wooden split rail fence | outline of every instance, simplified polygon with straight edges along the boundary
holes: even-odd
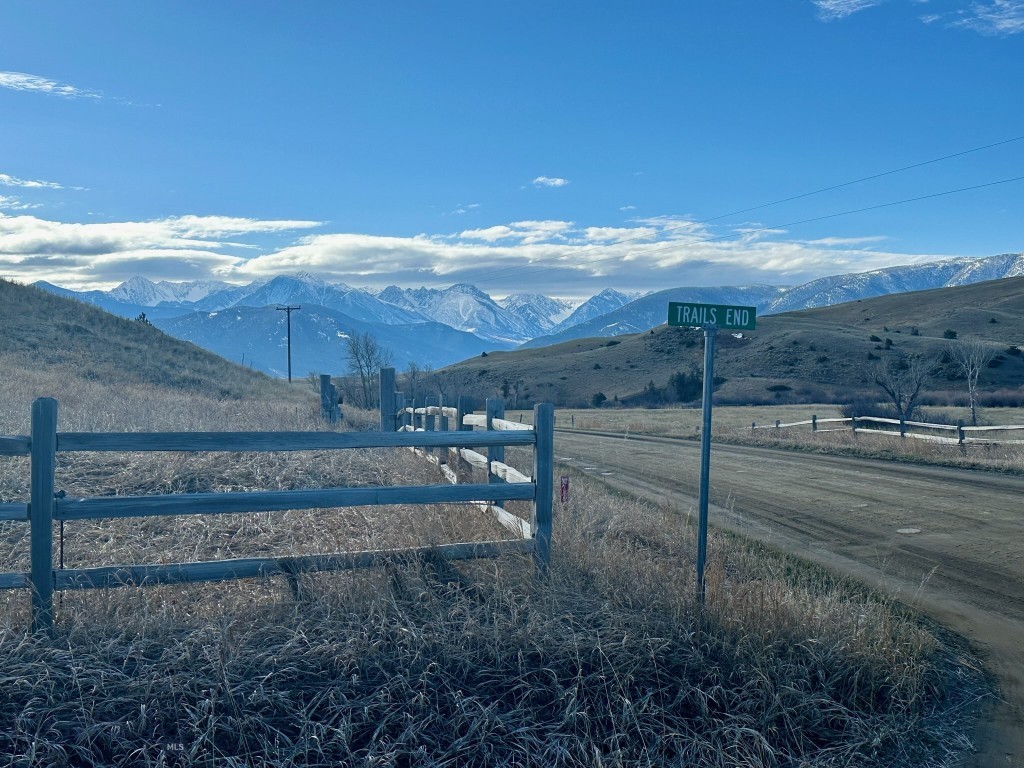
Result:
[[[751,424],[751,430],[777,430],[810,425],[812,433],[847,431],[858,434],[901,437],[941,443],[958,445],[965,450],[968,444],[985,445],[1024,445],[1024,439],[1009,439],[1001,440],[988,437],[972,437],[967,435],[983,432],[1016,431],[1024,430],[1024,425],[965,426],[962,420],[956,425],[939,424],[879,417],[857,416],[842,418],[830,418],[820,419],[814,414],[810,420],[782,423],[778,419],[774,424],[764,425]],[[955,437],[913,432],[914,429],[953,432],[957,433]],[[819,428],[824,424],[847,424],[849,427],[833,427]],[[879,425],[894,426],[898,429],[886,429],[868,425]]]
[[[438,466],[443,474],[454,487],[471,487],[459,484],[460,465],[485,471],[487,475],[487,492],[473,502],[494,517],[519,538],[510,544],[524,544],[532,550],[538,572],[544,573],[549,565],[552,527],[554,410],[552,404],[539,404],[534,407],[533,425],[504,420],[504,402],[499,399],[487,399],[485,414],[475,414],[471,398],[459,396],[456,407],[447,406],[436,398],[424,398],[421,405],[396,390],[394,368],[380,370],[380,428],[382,432],[441,435],[442,447],[437,450],[417,447],[413,449]],[[522,443],[522,438],[528,438],[527,444],[534,446],[532,477],[505,463],[505,447]],[[529,520],[506,509],[503,502],[521,498],[510,491],[524,487],[533,487],[533,502]],[[457,444],[452,438],[461,434],[488,434],[495,435],[485,454]],[[478,427],[484,432],[473,432]]]
[[[0,589],[30,589],[33,630],[49,630],[53,622],[53,595],[54,591],[221,581],[284,574],[294,582],[302,572],[348,570],[379,565],[402,557],[428,555],[454,560],[494,557],[507,552],[532,552],[540,571],[547,569],[551,516],[552,418],[551,406],[538,406],[539,430],[433,432],[427,431],[327,432],[90,433],[57,432],[58,401],[44,397],[33,402],[31,436],[0,437],[0,456],[30,456],[30,502],[0,504],[0,521],[21,521],[30,524],[30,571],[0,573]],[[54,492],[57,454],[79,452],[256,452],[388,448],[409,448],[431,451],[443,448],[476,453],[472,449],[503,450],[504,445],[534,448],[535,480],[508,473],[510,482],[501,486],[502,499],[534,502],[531,536],[511,541],[475,541],[406,549],[358,551],[283,557],[263,557],[163,564],[130,564],[83,568],[55,569],[53,553],[53,522],[167,515],[199,515],[400,504],[473,503],[492,497],[495,486],[486,484],[326,488],[278,491],[201,493],[73,498]]]

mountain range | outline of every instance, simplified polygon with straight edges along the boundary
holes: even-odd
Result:
[[[438,368],[485,352],[524,347],[540,347],[580,338],[613,336],[646,330],[664,323],[669,300],[756,306],[759,316],[830,305],[883,295],[962,285],[1024,274],[1024,253],[977,258],[961,258],[827,277],[789,288],[769,285],[673,288],[640,296],[607,289],[580,303],[538,294],[516,294],[497,301],[471,284],[457,284],[444,289],[390,286],[377,292],[326,281],[307,273],[284,275],[240,286],[218,281],[166,282],[134,277],[109,291],[75,292],[41,281],[34,285],[50,292],[92,304],[119,316],[134,318],[144,313],[150,322],[170,334],[272,375],[281,376],[287,372],[285,313],[276,311],[277,306],[302,307],[291,315],[293,369],[299,377],[311,371],[344,372],[345,340],[356,334],[369,333],[392,352],[392,363],[401,368],[411,362]]]

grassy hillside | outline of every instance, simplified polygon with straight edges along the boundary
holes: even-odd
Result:
[[[982,392],[1019,391],[1024,384],[1024,358],[1017,347],[1024,342],[1024,276],[965,286],[881,297],[834,306],[759,318],[757,330],[738,338],[727,332],[719,332],[715,374],[724,379],[717,391],[721,401],[738,403],[836,401],[874,394],[873,367],[890,357],[906,354],[924,355],[941,361],[944,352],[959,340],[979,340],[990,346],[997,356],[979,379]],[[450,378],[489,396],[501,390],[504,382],[524,381],[529,401],[552,401],[560,405],[585,405],[599,391],[611,401],[632,399],[652,383],[663,388],[675,372],[698,373],[703,363],[703,333],[697,330],[661,326],[648,332],[612,338],[574,340],[549,347],[491,354],[452,366],[445,372]],[[932,391],[956,393],[962,388],[955,371],[949,364],[940,366],[929,386]]]
[[[67,375],[114,384],[144,384],[172,390],[184,390],[210,396],[229,398],[243,397],[272,383],[262,374],[234,365],[192,344],[179,341],[144,323],[122,319],[86,304],[57,296],[33,287],[0,280],[0,359],[4,368],[61,370]]]

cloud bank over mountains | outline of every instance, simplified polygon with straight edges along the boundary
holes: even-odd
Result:
[[[446,234],[420,234],[404,237],[355,233],[305,232],[326,228],[325,222],[188,215],[145,221],[66,223],[28,214],[0,215],[0,274],[26,282],[44,279],[79,290],[110,288],[130,275],[143,274],[155,280],[219,280],[240,283],[303,270],[330,281],[381,289],[389,284],[438,286],[469,281],[497,296],[529,290],[570,298],[587,297],[610,285],[625,291],[654,291],[667,285],[796,284],[830,274],[933,261],[950,254],[910,254],[885,251],[882,236],[798,239],[781,229],[764,228],[755,223],[740,227],[716,228],[681,217],[636,218],[629,227],[594,226],[562,220],[520,221]]]

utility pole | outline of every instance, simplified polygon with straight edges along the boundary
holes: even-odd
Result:
[[[292,306],[289,305],[276,307],[277,311],[285,311],[287,314],[287,348],[288,370],[288,378],[289,384],[292,380],[291,349],[291,331],[290,316],[292,311],[301,310],[301,306]]]

